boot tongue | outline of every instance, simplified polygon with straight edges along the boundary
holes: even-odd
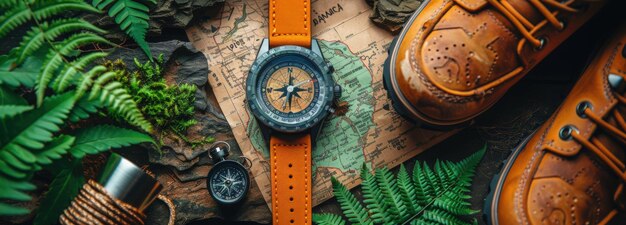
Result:
[[[521,15],[532,24],[537,24],[543,20],[545,19],[541,13],[537,10],[535,6],[530,3],[530,1],[526,0],[513,0],[507,2]]]

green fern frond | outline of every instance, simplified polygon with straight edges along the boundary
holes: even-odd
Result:
[[[70,149],[70,153],[76,158],[81,158],[88,154],[94,154],[114,148],[117,148],[145,142],[153,142],[152,138],[145,134],[130,130],[108,125],[97,126],[81,129],[76,132],[76,140],[74,146]]]
[[[471,204],[467,202],[471,197],[468,193],[475,170],[483,156],[486,149],[486,146],[455,165],[446,162],[440,163],[436,163],[435,172],[431,170],[425,163],[422,169],[417,162],[415,172],[419,172],[423,174],[417,176],[416,188],[416,192],[426,193],[425,188],[436,189],[437,196],[429,196],[421,203],[426,206],[418,216],[416,220],[423,222],[424,221],[436,222],[440,224],[471,224],[459,219],[459,216],[468,216],[479,212],[470,208]],[[455,170],[453,171],[442,172],[442,170]],[[425,183],[419,180],[427,180]],[[454,173],[454,177],[449,175]]]
[[[15,68],[16,63],[15,57],[7,55],[0,56],[0,83],[12,87],[18,87],[22,86],[27,88],[31,88],[35,85],[37,76],[38,78],[45,54],[48,52],[48,48],[42,47],[37,52],[33,53],[35,56],[28,57],[22,64],[20,67]]]
[[[37,1],[32,5],[31,9],[33,14],[37,20],[41,20],[53,17],[54,16],[67,13],[69,11],[79,11],[95,13],[100,13],[101,11],[95,8],[81,0],[56,0],[54,1]]]
[[[403,164],[401,164],[397,177],[399,192],[401,195],[401,199],[407,208],[407,213],[410,215],[417,213],[420,209],[415,191],[415,187],[406,169]]]
[[[375,171],[376,180],[381,191],[384,197],[386,203],[390,206],[386,212],[387,222],[392,222],[395,224],[400,222],[404,220],[409,215],[406,212],[406,207],[401,199],[397,185],[393,175],[387,168],[382,168]]]
[[[350,191],[333,177],[331,181],[333,184],[334,194],[340,204],[345,216],[353,223],[362,224],[363,219],[370,219],[376,224],[405,224],[409,222],[413,225],[454,225],[477,224],[476,219],[468,221],[467,217],[480,212],[471,208],[469,190],[476,167],[482,158],[486,148],[486,146],[460,162],[456,163],[441,161],[437,161],[432,169],[425,163],[416,162],[412,175],[411,176],[402,165],[395,179],[393,175],[387,168],[376,169],[373,176],[364,164],[361,171],[363,202],[368,210],[366,216],[362,206]],[[323,215],[314,214],[314,221],[323,224],[344,224],[340,216],[327,214]]]
[[[31,199],[30,195],[26,194],[25,191],[31,191],[36,189],[36,186],[28,182],[24,181],[18,181],[1,176],[0,177],[0,200],[27,201]],[[13,206],[0,201],[0,216],[11,216],[28,214],[30,210],[20,207]]]
[[[443,209],[438,208],[436,209],[426,211],[421,215],[419,219],[412,221],[412,224],[430,224],[451,225],[471,225],[472,223],[467,222],[455,216],[447,211]]]
[[[143,130],[148,132],[152,130],[152,125],[144,118],[142,113],[139,110],[136,103],[123,87],[122,83],[115,81],[109,81],[115,77],[115,72],[107,72],[96,79],[88,99],[93,99],[98,98],[101,103],[105,106],[115,115],[121,116],[123,118],[131,124],[142,128]]]
[[[376,182],[376,178],[370,173],[365,164],[364,164],[361,170],[362,188],[364,200],[365,205],[369,212],[372,220],[376,223],[380,224],[385,222],[386,217],[386,212],[389,207],[382,194]]]
[[[23,181],[17,181],[13,180],[0,176],[0,199],[4,199],[20,201],[27,201],[31,199],[31,197],[22,191],[29,191],[33,190],[37,187],[30,183]],[[1,216],[1,211],[0,214]]]
[[[99,65],[92,68],[87,72],[84,75],[81,79],[80,84],[79,82],[75,97],[77,99],[82,98],[85,93],[89,90],[93,84],[94,80],[93,79],[97,77],[102,73],[106,72],[107,68],[103,66]]]
[[[32,106],[16,105],[0,105],[0,119],[4,119],[6,117],[11,117],[29,110],[33,109],[33,107]]]
[[[2,0],[4,1],[0,1],[0,8],[11,8],[18,4],[20,0]]]
[[[36,158],[39,165],[47,165],[53,162],[51,160],[60,159],[62,155],[66,154],[74,142],[76,138],[69,135],[60,135],[52,140],[52,141],[47,143],[44,148],[33,152]]]
[[[7,34],[32,19],[42,20],[58,15],[66,13],[69,11],[81,11],[99,13],[99,10],[79,0],[59,0],[55,1],[37,1],[33,4],[26,1],[20,1],[14,4],[11,4],[11,9],[5,13],[0,18],[0,38],[4,37]]]
[[[63,211],[65,209],[70,205],[74,196],[77,196],[80,189],[85,182],[85,177],[84,179],[82,164],[80,160],[74,160],[73,162],[69,162],[67,168],[63,168],[55,177],[49,187],[49,188],[40,204],[34,219],[34,224],[41,225],[53,225],[58,223],[59,217]]]
[[[148,57],[152,60],[152,56],[148,44],[145,40],[146,33],[149,26],[148,22],[149,18],[148,14],[149,8],[146,6],[133,0],[107,0],[103,1],[97,0],[92,1],[92,5],[102,10],[111,5],[108,11],[109,16],[115,19],[115,22],[120,25],[121,30],[128,34],[135,41]],[[156,3],[155,1],[151,0],[151,3]]]
[[[65,94],[46,98],[42,107],[11,117],[0,119],[0,133],[4,134],[0,139],[0,160],[4,161],[6,164],[21,170],[28,170],[36,160],[35,156],[26,149],[42,149],[45,142],[51,141],[53,133],[59,130],[61,125],[72,107],[74,103],[73,98],[73,92],[69,92]],[[23,177],[23,172],[15,171],[11,174],[6,174],[14,177]]]
[[[437,196],[436,192],[433,187],[430,185],[428,180],[424,172],[420,163],[416,162],[414,166],[413,173],[412,175],[415,186],[416,199],[420,205],[427,205],[429,201]],[[425,163],[424,165],[426,168],[427,166]]]
[[[61,35],[70,33],[70,32],[79,30],[92,31],[98,33],[104,33],[107,32],[81,19],[58,19],[48,24],[48,22],[43,22],[38,26],[34,26],[24,37],[17,48],[13,49],[13,53],[17,58],[15,63],[18,65],[27,57],[31,55],[43,45],[46,41],[52,41]]]
[[[26,178],[26,177],[28,174],[21,170],[14,168],[14,166],[10,166],[9,164],[4,161],[9,159],[3,159],[0,155],[0,175],[5,175],[9,177],[17,179],[21,179]]]
[[[89,101],[86,97],[82,97],[76,102],[75,106],[70,113],[69,118],[69,120],[73,122],[77,122],[81,120],[89,118],[90,114],[94,113],[98,111],[98,109],[102,107],[102,103],[95,101]]]
[[[318,225],[345,225],[345,221],[343,220],[341,216],[333,214],[315,214],[312,216],[313,222],[314,222]]]
[[[60,74],[53,83],[53,89],[58,92],[65,91],[74,81],[75,76],[84,70],[89,64],[98,59],[102,59],[109,54],[102,52],[94,52],[82,56],[74,61],[73,64],[66,64],[65,68],[58,74]]]
[[[103,37],[90,33],[80,33],[71,36],[66,39],[61,44],[57,45],[57,51],[51,51],[47,57],[47,59],[43,66],[42,71],[37,80],[36,86],[37,100],[38,106],[40,105],[45,93],[46,88],[48,84],[53,77],[55,72],[59,69],[63,62],[64,56],[70,55],[71,51],[81,46],[86,44],[99,43],[111,43]]]
[[[363,225],[373,225],[373,222],[369,218],[369,216],[367,212],[354,196],[350,192],[347,188],[338,181],[335,177],[331,177],[331,181],[333,189],[333,193],[340,205],[344,213],[350,222],[354,224]],[[327,219],[331,219],[332,218],[323,217]],[[334,223],[327,223],[330,224],[336,224]]]
[[[42,143],[52,140],[52,133],[58,131],[60,126],[63,122],[73,105],[73,92],[69,92],[64,94],[46,98],[42,107],[32,110],[9,119],[4,119],[0,120],[2,133],[7,135],[0,137],[0,151],[7,151],[10,149],[25,147],[31,149],[41,149],[45,145]]]
[[[14,30],[14,29],[27,22],[32,18],[32,13],[28,10],[28,6],[21,1],[20,0],[17,4],[12,4],[11,9],[5,12],[0,18],[0,38],[4,37],[5,35]]]
[[[3,85],[0,85],[0,105],[26,105],[28,104],[26,100],[16,93],[15,93],[9,88]]]

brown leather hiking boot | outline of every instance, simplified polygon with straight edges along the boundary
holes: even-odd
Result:
[[[390,54],[384,70],[384,82],[396,110],[404,116],[419,123],[432,127],[446,127],[458,125],[470,120],[489,108],[502,97],[509,88],[521,79],[524,75],[598,11],[605,1],[601,0],[432,0],[424,2],[407,23],[397,39],[390,48]]]
[[[502,172],[495,178],[491,185],[491,192],[487,197],[485,210],[487,219],[492,225],[525,224],[605,224],[615,218],[619,211],[623,210],[626,200],[624,191],[626,150],[626,99],[625,95],[626,61],[626,26],[622,26],[621,30],[606,45],[589,65],[582,76],[558,110],[532,135],[515,149],[512,155],[504,165]],[[625,224],[623,220],[615,224]]]

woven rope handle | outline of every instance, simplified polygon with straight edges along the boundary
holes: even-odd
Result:
[[[146,216],[138,209],[110,196],[106,191],[103,186],[93,180],[89,180],[83,187],[71,203],[69,207],[64,211],[59,220],[61,224],[65,225],[86,224],[108,224],[131,225],[139,224],[143,225]],[[158,195],[157,199],[162,200],[168,207],[170,212],[168,225],[174,225],[176,213],[175,206],[170,199],[163,195]]]

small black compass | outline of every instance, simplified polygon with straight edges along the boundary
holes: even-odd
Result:
[[[234,206],[243,201],[247,194],[250,185],[248,171],[241,163],[234,160],[226,159],[229,155],[230,145],[225,142],[221,141],[216,143],[209,149],[209,154],[214,164],[213,168],[209,171],[207,185],[211,197],[219,204],[223,206]]]

